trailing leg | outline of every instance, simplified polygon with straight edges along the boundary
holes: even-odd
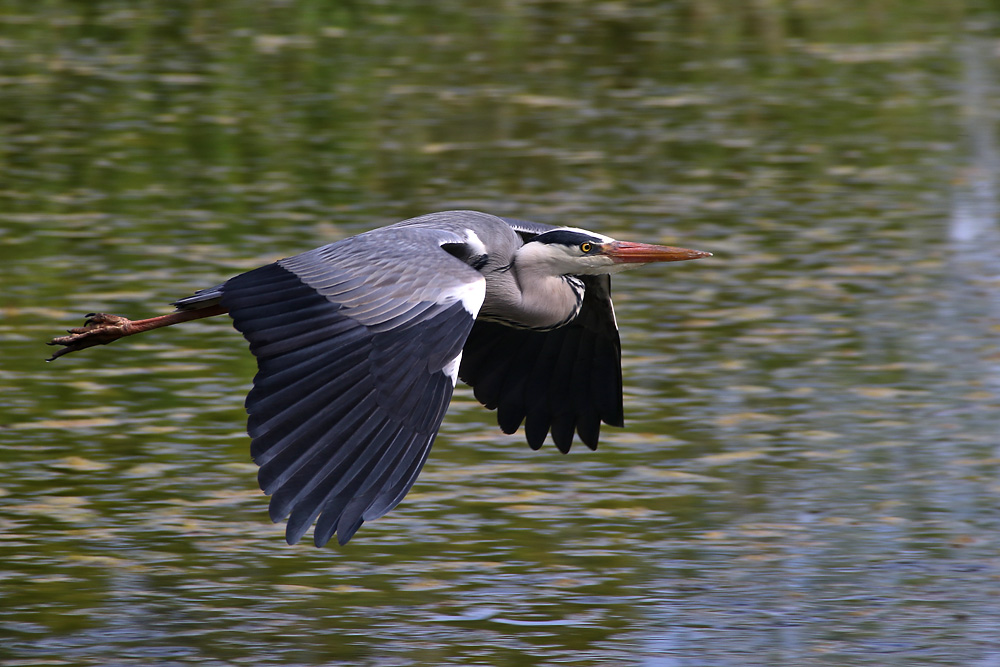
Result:
[[[67,330],[70,335],[53,338],[48,344],[64,346],[52,355],[47,361],[52,361],[63,355],[99,345],[105,345],[124,337],[167,326],[226,313],[226,309],[219,304],[192,310],[180,310],[164,315],[147,319],[133,321],[121,316],[103,313],[89,314],[84,326]]]

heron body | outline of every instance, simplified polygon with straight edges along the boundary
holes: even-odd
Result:
[[[592,450],[597,447],[601,423],[623,426],[620,344],[610,296],[610,274],[639,263],[696,259],[709,253],[617,241],[596,233],[498,217],[473,211],[447,211],[414,218],[305,252],[243,274],[176,302],[178,313],[138,322],[102,315],[52,343],[66,345],[55,356],[145,330],[227,311],[258,361],[258,371],[246,400],[252,457],[259,466],[259,486],[271,496],[270,515],[274,522],[287,518],[286,540],[297,543],[312,524],[317,547],[336,536],[344,545],[364,522],[383,516],[404,498],[423,466],[459,378],[473,387],[477,400],[497,412],[500,429],[511,434],[523,423],[529,446],[539,449],[549,433],[560,451],[568,452],[575,435]]]

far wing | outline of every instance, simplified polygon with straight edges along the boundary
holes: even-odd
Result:
[[[624,425],[623,413],[620,341],[610,296],[610,276],[579,276],[587,288],[579,316],[571,323],[558,329],[543,332],[512,328],[493,321],[476,321],[467,341],[459,373],[461,379],[473,387],[476,398],[489,409],[498,409],[498,424],[505,433],[514,433],[523,421],[528,442],[533,449],[540,448],[550,430],[556,446],[564,453],[569,451],[575,431],[589,448],[597,449],[601,422],[620,427]]]
[[[440,248],[442,243],[460,243],[463,239],[420,229],[389,232],[377,237],[357,237],[266,266],[231,279],[222,288],[222,302],[249,343],[259,369],[246,401],[252,458],[260,465],[259,484],[271,496],[270,516],[276,522],[288,517],[286,541],[296,543],[318,517],[314,534],[316,546],[323,546],[335,533],[344,545],[364,522],[382,516],[400,502],[420,472],[449,403],[455,383],[459,357],[486,291],[483,276]]]

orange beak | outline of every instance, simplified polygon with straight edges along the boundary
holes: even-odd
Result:
[[[609,256],[617,263],[642,263],[682,261],[699,259],[712,256],[712,253],[708,252],[668,246],[664,246],[623,241],[615,241],[604,245],[603,254]]]

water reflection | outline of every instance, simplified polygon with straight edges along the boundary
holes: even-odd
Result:
[[[1000,649],[996,626],[997,316],[995,309],[995,43],[981,27],[997,20],[991,11],[972,17],[936,3],[830,5],[697,2],[645,7],[528,2],[470,7],[363,7],[304,2],[224,6],[35,6],[5,13],[0,45],[0,277],[2,303],[0,528],[0,656],[6,662],[276,664],[541,664],[987,664]],[[46,367],[41,342],[91,309],[150,316],[175,298],[261,263],[414,214],[451,207],[471,207],[716,251],[711,271],[654,270],[622,276],[614,283],[625,352],[627,429],[609,433],[598,452],[533,452],[501,434],[467,391],[459,393],[414,494],[346,551],[286,547],[267,515],[248,457],[241,405],[254,365],[226,322],[205,322]]]
[[[956,190],[951,218],[950,235],[953,240],[964,243],[974,242],[995,230],[998,216],[996,188],[1000,159],[997,150],[995,119],[989,110],[996,88],[994,55],[991,43],[983,39],[968,39],[959,50],[962,69],[961,89],[962,95],[961,116],[971,159],[971,163]]]

